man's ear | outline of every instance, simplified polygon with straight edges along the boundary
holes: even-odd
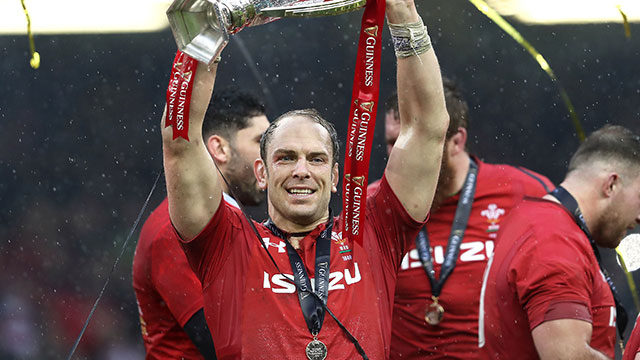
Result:
[[[266,164],[262,161],[263,160],[259,158],[255,160],[254,165],[254,174],[257,180],[257,183],[259,187],[263,191],[267,189],[268,185],[268,173],[266,168]]]
[[[334,193],[338,192],[337,185],[339,181],[339,164],[337,163],[335,163],[332,172],[332,176],[331,180],[332,182],[332,186],[331,191]]]
[[[456,133],[449,139],[449,143],[448,150],[450,156],[454,156],[461,153],[465,151],[467,138],[467,130],[463,127],[458,127]]]
[[[607,173],[604,183],[603,181],[601,189],[603,195],[608,198],[613,196],[617,192],[622,189],[621,179],[618,173],[614,172]]]
[[[225,164],[230,161],[231,151],[229,143],[225,138],[218,135],[213,135],[208,138],[206,143],[207,149],[214,161],[218,164]]]

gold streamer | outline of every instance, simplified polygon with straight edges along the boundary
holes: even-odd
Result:
[[[631,292],[636,309],[640,309],[640,300],[637,292],[637,288],[634,281],[633,276],[627,269],[624,259],[619,249],[620,248],[616,248],[616,252],[618,256],[619,261],[624,272]]]
[[[38,69],[40,65],[40,57],[39,53],[35,51],[35,46],[33,36],[31,29],[31,22],[29,14],[25,4],[25,0],[20,0],[27,20],[27,29],[30,47],[30,51],[31,55],[30,64],[33,69]]]
[[[557,87],[563,101],[568,110],[578,137],[581,142],[585,140],[585,134],[578,118],[577,114],[567,93],[562,86],[549,65],[542,55],[512,26],[500,15],[483,0],[468,0],[480,11],[484,14],[500,27],[504,31],[529,52],[532,56],[539,64],[541,68],[545,71]]]
[[[621,15],[623,19],[623,24],[625,32],[625,36],[628,38],[632,37],[631,36],[631,32],[630,27],[627,16],[623,10],[622,11],[621,5],[617,4],[619,5],[616,6]]]

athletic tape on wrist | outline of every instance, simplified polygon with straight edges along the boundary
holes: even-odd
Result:
[[[402,24],[396,24],[388,23],[396,56],[399,58],[403,58],[420,55],[431,49],[431,40],[428,34],[426,26],[423,23],[421,17],[418,22]]]

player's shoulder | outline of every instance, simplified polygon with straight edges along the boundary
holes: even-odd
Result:
[[[168,201],[166,198],[158,207],[154,209],[144,223],[141,230],[138,245],[138,247],[143,246],[152,246],[152,244],[172,236],[173,234],[168,209]]]
[[[371,183],[367,186],[367,194],[371,194],[380,188],[382,180],[383,179],[379,179]]]
[[[513,186],[519,186],[523,187],[527,190],[533,190],[541,195],[550,191],[555,188],[554,184],[545,176],[537,172],[521,166],[506,164],[500,164],[488,163],[477,160],[479,167],[479,177],[492,180],[497,183],[503,184],[507,183]]]
[[[572,239],[576,237],[582,237],[582,234],[569,213],[559,204],[542,198],[530,197],[524,197],[522,201],[518,203],[512,212],[509,223],[514,222],[518,223],[521,227],[527,227],[537,237],[541,239],[550,239],[555,238],[568,239]]]
[[[507,218],[502,225],[496,241],[498,245],[496,251],[503,254],[514,246],[518,248],[513,258],[528,262],[533,258],[544,257],[548,254],[558,252],[567,253],[567,249],[574,250],[582,245],[576,243],[576,235],[571,217],[558,204],[542,198],[524,197],[510,212]]]

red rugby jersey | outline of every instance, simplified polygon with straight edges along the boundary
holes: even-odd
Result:
[[[438,326],[428,325],[425,320],[425,311],[428,304],[432,303],[430,282],[420,261],[415,242],[411,242],[410,250],[403,258],[396,286],[392,330],[391,359],[473,359],[478,357],[478,309],[482,278],[487,261],[494,248],[494,241],[501,222],[513,207],[525,196],[542,196],[554,187],[546,177],[526,169],[521,170],[507,165],[487,164],[474,157],[478,167],[477,183],[473,204],[455,268],[442,289],[439,301],[445,310],[444,317]],[[432,213],[427,226],[436,278],[439,278],[460,193],[446,199],[437,211]]]
[[[625,347],[624,355],[623,356],[623,360],[634,360],[636,356],[640,351],[640,316],[638,316],[634,327]]]
[[[546,321],[561,319],[575,319],[591,322],[593,328],[590,346],[611,358],[614,356],[615,330],[615,303],[609,287],[601,271],[589,241],[572,217],[561,205],[547,200],[525,198],[512,212],[502,227],[488,275],[483,303],[484,313],[480,327],[480,340],[484,359],[539,359],[530,332],[537,326]]]
[[[133,285],[137,300],[141,327],[146,353],[146,359],[204,359],[182,327],[203,306],[202,289],[200,282],[191,269],[170,222],[168,211],[168,201],[165,199],[146,221],[142,229],[133,260]]]
[[[205,312],[219,359],[306,359],[305,348],[312,339],[302,314],[295,288],[285,277],[292,275],[284,240],[277,237],[261,224],[255,223],[262,239],[258,239],[240,211],[229,206],[221,205],[206,228],[193,241],[182,243],[192,267],[202,281],[205,301]],[[397,271],[403,254],[423,223],[414,221],[406,212],[384,178],[378,190],[367,195],[367,220],[362,244],[354,243],[334,232],[331,243],[330,276],[328,306],[345,326],[358,340],[371,360],[388,358],[390,340],[392,303]],[[327,345],[329,359],[358,359],[359,354],[334,320],[327,313],[318,339]],[[326,225],[321,225],[300,241],[301,247],[298,251],[311,278],[315,277],[315,239]],[[264,242],[283,274],[279,273],[265,252],[260,241]],[[342,217],[337,217],[334,224],[335,231],[341,228]]]

